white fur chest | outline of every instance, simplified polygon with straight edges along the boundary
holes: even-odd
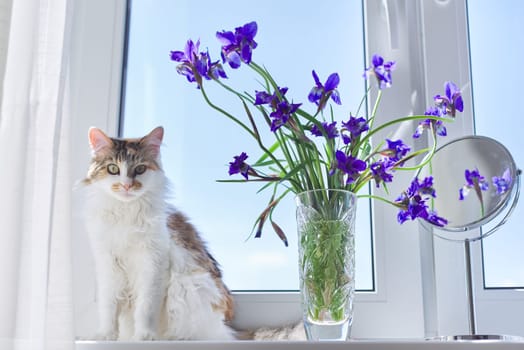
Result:
[[[129,312],[133,313],[136,322],[149,322],[149,314],[156,314],[165,294],[165,288],[168,278],[170,262],[169,251],[170,244],[166,223],[165,211],[163,205],[154,206],[146,197],[129,202],[123,202],[102,194],[98,196],[92,196],[87,203],[87,227],[89,232],[97,273],[97,290],[101,302],[99,309],[103,320],[105,315],[115,315],[116,311],[111,301],[118,301],[124,318],[130,320],[125,314]],[[126,338],[131,336],[133,327],[128,325],[120,329],[120,336]],[[151,325],[138,327],[148,328],[147,335],[151,330]],[[111,327],[115,327],[115,321],[111,321]],[[105,316],[106,321],[113,316]]]
[[[124,257],[136,250],[147,249],[166,253],[169,245],[169,238],[166,225],[166,211],[164,205],[150,202],[146,196],[130,202],[122,202],[103,194],[99,194],[89,198],[87,205],[87,226],[93,246],[97,250],[101,250],[119,257]]]

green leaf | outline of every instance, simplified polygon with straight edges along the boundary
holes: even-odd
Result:
[[[277,163],[275,161],[270,159],[271,160],[261,161],[263,162],[258,161],[250,166],[254,167],[252,168],[259,167],[264,167],[272,165]]]
[[[269,156],[269,155],[266,151],[254,164],[253,166],[258,166],[259,164],[264,162]],[[268,150],[270,153],[274,153],[279,147],[280,149],[280,143],[278,139]]]

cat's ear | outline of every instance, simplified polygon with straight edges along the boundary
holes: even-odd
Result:
[[[162,143],[164,132],[164,131],[163,127],[159,126],[153,130],[147,135],[143,138],[141,139],[141,143],[147,146],[148,149],[152,152],[153,156],[157,157],[160,153],[160,147]]]
[[[112,147],[113,143],[111,139],[101,130],[95,127],[91,127],[88,133],[89,143],[94,155],[99,155],[104,153],[108,151]]]

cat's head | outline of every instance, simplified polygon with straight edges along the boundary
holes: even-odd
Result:
[[[101,189],[115,198],[124,201],[131,201],[154,189],[159,189],[159,182],[163,183],[164,176],[160,161],[160,148],[164,132],[162,127],[158,127],[142,138],[130,139],[109,138],[102,130],[93,127],[88,131],[89,144],[92,151],[92,161],[84,183]]]

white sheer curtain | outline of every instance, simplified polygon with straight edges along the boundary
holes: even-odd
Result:
[[[0,101],[1,105],[0,124],[0,349],[74,349],[73,310],[72,301],[70,231],[70,198],[71,194],[69,141],[70,116],[68,112],[68,71],[70,20],[72,11],[71,0],[0,0]]]

